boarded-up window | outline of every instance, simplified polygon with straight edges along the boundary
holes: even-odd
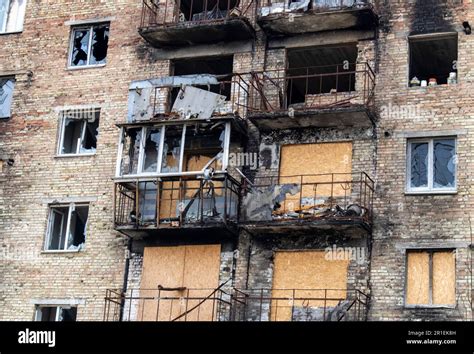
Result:
[[[301,202],[301,207],[318,205],[326,203],[329,197],[335,198],[340,197],[350,196],[352,189],[351,181],[352,165],[352,142],[342,142],[340,143],[328,143],[308,144],[286,145],[281,147],[280,184],[284,184],[295,183],[301,186],[301,192],[293,196],[288,196],[282,206],[284,210],[298,209]]]
[[[451,250],[446,251],[411,251],[407,253],[407,278],[406,301],[407,305],[455,305],[455,253]]]
[[[220,245],[190,245],[186,246],[160,247],[145,247],[140,295],[149,299],[140,301],[137,319],[145,321],[170,321],[193,308],[206,298],[219,284],[220,252]],[[205,300],[196,310],[189,312],[183,320],[192,321],[208,321],[215,320],[216,312],[216,304],[211,300]],[[165,289],[158,292],[158,286]]]
[[[0,78],[0,118],[10,118],[11,114],[11,107],[13,95],[14,83],[14,79],[10,78]]]
[[[319,309],[334,307],[341,301],[346,299],[348,260],[327,260],[325,251],[280,251],[275,254],[272,292],[271,321],[289,321],[300,312],[311,312],[323,314]]]

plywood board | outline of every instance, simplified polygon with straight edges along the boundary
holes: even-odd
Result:
[[[432,287],[433,295],[433,304],[440,305],[455,305],[456,302],[455,297],[455,286],[456,288],[455,279],[455,252],[451,251],[444,252],[433,252],[433,283]]]
[[[219,286],[220,250],[220,245],[188,245],[186,246],[158,247],[146,247],[144,253],[143,268],[140,293],[141,297],[151,297],[147,300],[140,300],[137,319],[145,321],[170,321],[199,303],[200,299],[186,300],[190,297],[203,299]],[[216,306],[210,300],[205,302],[195,311],[186,316],[186,320],[211,321],[215,315]],[[166,288],[187,288],[179,291],[157,291],[159,285]],[[158,303],[156,298],[160,293],[161,299]]]
[[[299,199],[308,199],[312,201],[323,200],[331,196],[336,197],[350,197],[352,187],[350,183],[345,183],[351,181],[352,165],[352,142],[341,142],[339,143],[326,143],[285,145],[281,147],[280,184],[293,183],[302,185],[301,192],[293,196],[288,196],[285,202],[284,209],[289,210],[300,207],[300,202],[305,203]],[[287,176],[300,176],[302,175],[319,175],[317,176],[293,177]],[[336,175],[325,175],[321,176],[321,174],[338,174]]]
[[[429,252],[409,252],[407,256],[407,275],[406,304],[411,305],[429,304]]]
[[[272,293],[273,300],[271,306],[271,319],[275,321],[285,321],[291,319],[294,307],[308,307],[313,308],[332,307],[338,304],[339,301],[346,298],[348,264],[349,260],[326,260],[324,251],[280,251],[275,253]]]

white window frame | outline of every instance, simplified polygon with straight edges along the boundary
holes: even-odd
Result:
[[[12,1],[13,0],[7,0],[6,7],[5,19],[3,23],[0,23],[0,34],[8,34],[19,33],[23,32],[24,24],[25,13],[26,13],[27,0],[25,0],[24,6],[23,9],[19,8],[20,9],[20,13],[18,14],[22,14],[22,17],[21,24],[18,24],[18,19],[16,19],[16,23],[17,25],[15,29],[13,30],[7,31],[7,27],[10,20],[10,12],[9,12]]]
[[[452,187],[434,188],[434,167],[433,163],[434,159],[434,142],[437,140],[445,140],[449,139],[454,140],[454,145],[455,151],[454,156],[457,160],[457,137],[453,136],[448,136],[444,137],[407,139],[406,179],[406,192],[409,193],[431,194],[440,193],[453,193],[457,192],[457,174],[458,168],[457,163],[455,163],[454,178],[454,186]],[[414,143],[428,143],[427,177],[428,183],[427,187],[411,187],[411,162],[412,158],[411,153],[411,145]]]
[[[89,220],[90,203],[70,203],[68,204],[53,204],[49,206],[47,229],[43,249],[44,252],[49,252],[53,253],[58,252],[78,252],[83,249],[73,250],[68,250],[67,246],[67,242],[70,231],[71,217],[72,213],[76,207],[88,207],[88,215],[87,220],[85,226],[85,236],[87,239],[87,231]],[[63,245],[59,245],[59,249],[49,249],[48,246],[50,244],[52,229],[53,231],[53,217],[54,213],[62,214],[54,208],[62,208],[68,207],[66,223],[66,231],[63,243]],[[64,217],[61,222],[61,231],[64,224]]]
[[[65,135],[66,121],[68,117],[64,115],[64,112],[60,112],[60,123],[59,142],[57,150],[57,156],[65,157],[84,156],[91,156],[96,154],[96,152],[80,152],[85,135],[87,127],[88,122],[86,118],[82,119],[81,136],[80,140],[77,145],[76,152],[72,153],[63,153],[64,135]],[[94,114],[98,113],[99,125],[100,123],[100,109],[94,109]],[[97,134],[96,138],[97,140],[98,136]]]
[[[71,32],[69,46],[69,51],[67,67],[71,70],[74,70],[86,68],[102,67],[106,66],[107,62],[108,53],[107,52],[106,62],[98,64],[90,64],[92,48],[93,32],[94,27],[105,25],[109,25],[109,34],[110,32],[110,22],[99,22],[88,25],[78,26],[71,26]],[[72,65],[73,52],[74,40],[74,32],[80,30],[89,30],[89,36],[87,58],[87,65],[80,65],[76,66]]]
[[[35,307],[35,320],[33,321],[37,322],[41,321],[41,315],[42,317],[41,310],[43,308],[56,308],[55,322],[59,322],[59,318],[61,310],[63,309],[67,309],[76,308],[76,314],[77,312],[77,306],[67,305],[63,304],[53,305],[41,305],[37,304]]]
[[[125,137],[125,130],[123,127],[120,134],[119,153],[118,151],[117,162],[116,177],[154,177],[156,176],[161,177],[170,176],[189,175],[189,176],[202,174],[204,170],[198,171],[189,171],[183,172],[184,154],[185,143],[187,124],[182,124],[183,128],[180,147],[180,154],[178,172],[161,173],[164,144],[165,140],[166,128],[169,124],[167,125],[141,127],[141,136],[137,170],[137,174],[131,174],[121,175],[121,169],[123,149]],[[156,129],[161,127],[160,144],[158,153],[157,170],[156,172],[143,172],[143,168],[145,157],[146,131],[148,129]],[[231,122],[225,122],[225,132],[223,152],[222,163],[222,171],[214,171],[217,173],[225,173],[227,170],[229,157],[231,126]]]

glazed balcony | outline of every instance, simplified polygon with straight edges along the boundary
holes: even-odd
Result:
[[[259,3],[258,14],[258,23],[269,36],[293,35],[297,34],[346,29],[371,30],[376,27],[378,20],[371,1],[365,0],[311,0],[293,1],[263,0]]]
[[[241,223],[246,229],[263,234],[267,233],[276,234],[303,234],[318,230],[335,230],[349,232],[352,236],[357,237],[364,235],[371,230],[372,224],[374,188],[374,182],[365,172],[353,174],[349,173],[287,176],[274,176],[258,177],[254,179],[253,184],[246,187],[242,201],[242,214]]]
[[[368,63],[348,64],[289,69],[285,71],[279,70],[252,73],[248,106],[248,118],[261,130],[268,130],[317,127],[321,128],[346,126],[351,127],[371,127],[375,121],[374,108],[375,74]]]
[[[297,321],[305,322],[314,321],[366,321],[369,298],[366,294],[356,289],[255,289],[245,290],[221,288],[213,289],[189,289],[185,288],[169,289],[160,287],[157,289],[129,289],[125,295],[119,290],[107,290],[105,299],[104,316],[104,321],[169,321],[173,322],[202,321]]]
[[[190,45],[245,40],[251,39],[256,35],[252,22],[255,18],[254,14],[256,5],[253,0],[143,0],[141,22],[139,33],[150,44],[157,47],[180,47]]]

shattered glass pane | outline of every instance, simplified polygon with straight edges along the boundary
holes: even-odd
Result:
[[[39,315],[37,318],[38,321],[45,322],[52,322],[56,321],[56,317],[57,307],[42,307],[38,309]]]
[[[83,133],[83,138],[80,150],[80,153],[94,153],[96,152],[97,144],[97,140],[99,124],[99,120],[98,118],[91,122],[87,122],[84,129],[86,130]]]
[[[76,321],[77,312],[77,308],[76,307],[66,308],[59,307],[60,311],[59,317],[58,321],[65,322],[72,322]]]
[[[90,30],[86,29],[75,29],[73,35],[73,45],[71,61],[71,66],[83,66],[88,64],[89,38],[90,34]]]
[[[14,84],[14,79],[0,79],[0,118],[9,118],[11,115],[11,107],[13,94]]]
[[[441,140],[434,140],[434,188],[438,188],[455,187],[455,143],[454,139],[445,139]]]
[[[105,64],[107,55],[108,48],[109,34],[109,25],[102,25],[100,26],[96,26],[93,28],[92,47],[92,53],[89,64],[93,65],[100,64]]]
[[[181,146],[182,134],[183,126],[167,126],[165,132],[165,140],[163,148],[163,153],[161,171],[163,173],[179,172],[179,167]]]
[[[161,129],[148,129],[146,133],[145,151],[143,170],[143,172],[157,172],[159,151],[161,135]]]
[[[428,143],[424,142],[419,143],[411,143],[411,176],[410,187],[428,187],[428,176],[427,172],[428,156]]]
[[[83,120],[72,119],[66,118],[64,125],[64,131],[63,144],[61,152],[63,154],[76,154],[78,148],[81,144],[82,129],[84,122]]]
[[[85,242],[85,232],[88,215],[89,206],[75,206],[75,210],[71,212],[70,226],[67,245],[67,250],[78,250],[82,249]]]
[[[121,166],[121,175],[135,174],[137,173],[138,167],[139,156],[141,136],[142,128],[134,128],[132,129],[128,129],[125,134],[123,146],[123,152]]]

